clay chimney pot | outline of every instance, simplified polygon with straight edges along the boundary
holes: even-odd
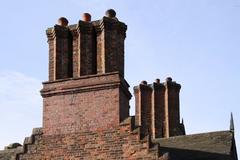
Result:
[[[172,82],[172,78],[171,77],[167,77],[166,80],[166,82]]]
[[[60,17],[58,20],[58,25],[65,27],[68,26],[68,20],[64,17]]]
[[[160,79],[157,78],[155,81],[158,85],[160,83]]]
[[[105,14],[106,16],[107,17],[112,18],[116,17],[116,12],[112,9],[108,9],[110,10],[107,10]]]
[[[141,83],[141,84],[146,85],[147,85],[147,81],[143,80]]]
[[[92,21],[91,20],[91,15],[88,13],[84,13],[82,17],[82,20],[86,22]]]

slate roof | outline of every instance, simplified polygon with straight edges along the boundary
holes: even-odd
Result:
[[[234,136],[234,132],[230,131],[220,131],[216,132],[211,132],[207,133],[197,134],[183,136],[179,136],[167,138],[154,139],[155,143],[159,143],[160,145],[160,150],[162,154],[166,154],[169,155],[170,159],[173,160],[228,160],[232,160],[232,159],[236,160],[237,158]]]

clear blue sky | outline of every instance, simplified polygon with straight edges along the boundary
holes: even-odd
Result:
[[[117,0],[93,0],[89,1],[77,0],[43,0],[39,1],[25,0],[17,1],[9,0],[0,2],[0,17],[1,21],[0,32],[0,56],[0,124],[1,128],[0,137],[0,148],[10,143],[17,141],[22,143],[24,137],[30,136],[32,128],[41,126],[42,120],[42,103],[40,94],[41,82],[47,80],[48,68],[48,48],[45,30],[54,25],[59,17],[66,16],[71,24],[78,22],[83,12],[90,12],[94,20],[102,18],[107,8],[114,8],[117,12],[117,17],[128,25],[125,55],[126,80],[130,83],[131,88],[142,80],[147,80],[150,84],[156,78],[165,79],[168,75],[182,85],[181,94],[181,115],[184,119],[186,130],[188,134],[229,129],[230,111],[234,113],[236,140],[238,145],[240,145],[240,73],[240,0],[155,0],[144,1],[134,0],[129,1]],[[134,104],[132,99],[131,104],[131,113],[134,113]]]

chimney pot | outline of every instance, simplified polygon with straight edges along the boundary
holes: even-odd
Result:
[[[146,85],[147,85],[147,81],[143,80],[141,83],[141,84]]]
[[[107,10],[105,14],[106,16],[107,17],[112,18],[116,17],[116,12],[112,9],[108,9],[110,10]]]
[[[83,21],[87,22],[91,21],[91,15],[88,13],[84,13],[82,16]]]
[[[172,82],[172,78],[171,77],[167,77],[166,80],[166,82]]]
[[[68,25],[68,20],[64,17],[60,17],[58,20],[58,25],[65,27],[69,26]]]
[[[160,83],[160,79],[157,78],[155,81],[158,85]]]

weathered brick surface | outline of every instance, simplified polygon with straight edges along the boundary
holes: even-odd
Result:
[[[179,102],[179,97],[180,85],[175,82],[168,82],[160,83],[159,79],[157,83],[149,84],[144,80],[140,85],[134,87],[135,102],[135,106],[136,124],[141,126],[141,132],[143,136],[149,134],[154,138],[158,138],[167,137],[173,136],[184,135],[185,133],[184,125],[180,123]]]
[[[48,72],[49,78],[48,76],[49,80],[50,81],[56,80],[55,79],[55,48],[56,50],[55,43],[55,35],[52,28],[48,28],[46,32],[47,34],[49,49],[49,67],[48,65],[49,74]]]
[[[49,135],[39,134],[34,136],[34,143],[29,143],[24,145],[24,150],[22,153],[18,154],[17,159],[22,160],[60,160],[58,159],[67,160],[75,160],[84,159],[88,160],[103,159],[151,159],[153,160],[160,159],[159,152],[159,147],[157,144],[151,146],[148,138],[146,137],[140,141],[139,136],[139,131],[136,127],[133,131],[131,118],[128,118],[117,127],[113,129],[109,129],[100,131],[88,132],[82,132],[70,134]]]
[[[70,27],[73,37],[73,77],[77,77],[81,76],[86,75],[96,74],[96,69],[97,71],[96,64],[96,36],[94,28],[92,24],[92,23],[85,22],[83,21],[79,21],[78,25],[73,25]]]
[[[156,82],[158,83],[153,83],[152,88],[153,89],[152,94],[152,114],[151,112],[152,118],[152,127],[151,125],[152,130],[152,134],[153,138],[158,138],[163,137],[165,136],[163,130],[164,132],[164,128],[166,128],[165,124],[166,118],[164,112],[165,114],[165,96],[164,98],[165,92],[165,88],[163,84]]]
[[[148,132],[152,133],[151,129],[151,125],[152,119],[151,115],[152,109],[152,101],[151,97],[152,95],[152,91],[151,87],[150,87],[146,84],[140,84],[139,86],[134,88],[135,92],[136,101],[139,101],[135,103],[139,106],[136,106],[136,119],[137,125],[141,126],[141,132],[142,136],[145,136],[149,134]]]
[[[49,47],[49,80],[52,81],[59,79],[69,78],[95,74],[99,73],[100,74],[118,71],[123,77],[124,73],[124,43],[127,26],[123,23],[114,19],[106,17],[103,17],[103,19],[97,21],[89,22],[79,21],[78,25],[72,25],[68,27],[56,25],[52,28],[48,28],[47,32]]]
[[[45,83],[42,92],[44,98],[43,103],[44,108],[43,113],[43,125],[44,133],[49,135],[54,134],[65,134],[69,133],[102,130],[118,126],[120,122],[129,116],[129,100],[131,96],[128,90],[128,85],[120,76],[118,72],[95,76],[88,76],[70,80],[60,81],[53,83]]]
[[[97,21],[93,23],[96,29],[97,35],[97,72],[100,73],[106,73],[110,72],[117,71],[122,75],[124,75],[124,41],[126,36],[125,34],[127,27],[125,24],[114,19],[103,17],[102,21]]]
[[[72,61],[73,65],[73,78],[79,77],[80,73],[80,52],[79,47],[80,49],[80,44],[79,39],[80,41],[80,36],[79,31],[77,25],[72,25],[68,27],[70,28],[73,39],[72,43],[73,53],[73,57]]]
[[[49,80],[53,80],[67,78],[72,77],[72,36],[69,29],[65,27],[57,25],[55,25],[54,28],[48,29],[47,31],[49,47]]]
[[[181,86],[182,85],[175,83],[177,82],[172,82],[172,80],[167,80],[164,84],[166,89],[165,94],[165,107],[166,127],[165,129],[166,137],[181,135],[183,134],[183,131],[180,129],[182,128],[180,125],[180,117],[179,98],[179,93]]]

